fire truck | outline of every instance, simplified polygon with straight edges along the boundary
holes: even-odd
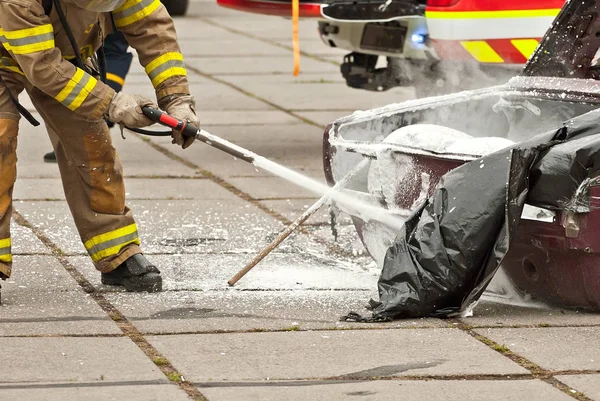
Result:
[[[322,0],[300,0],[300,17],[317,19],[320,37],[327,46],[349,50],[341,65],[341,72],[349,86],[366,90],[381,91],[397,86],[415,86],[419,96],[450,92],[454,90],[486,86],[509,78],[521,69],[564,4],[565,0],[378,0],[371,1]],[[292,16],[292,0],[216,0],[222,6],[243,11],[288,17]],[[387,65],[382,66],[381,58],[386,58]]]

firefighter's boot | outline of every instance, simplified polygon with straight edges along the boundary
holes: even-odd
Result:
[[[162,291],[162,278],[157,267],[147,260],[143,254],[135,254],[129,258],[112,271],[107,273],[101,273],[101,280],[102,284],[123,286],[126,290],[134,292],[158,292]]]

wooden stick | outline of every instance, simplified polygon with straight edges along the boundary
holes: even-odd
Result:
[[[324,205],[329,200],[329,193],[338,189],[344,186],[359,172],[368,165],[370,160],[366,159],[361,162],[356,168],[351,171],[333,186],[328,193],[324,195],[292,223],[283,230],[273,241],[260,251],[258,255],[228,281],[229,286],[233,286],[283,241],[298,227],[303,223]]]

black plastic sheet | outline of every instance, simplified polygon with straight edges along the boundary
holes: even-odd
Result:
[[[429,199],[409,219],[391,247],[387,251],[382,272],[378,282],[379,301],[371,300],[372,317],[364,318],[353,312],[344,320],[375,321],[431,316],[446,317],[463,311],[480,297],[507,253],[517,230],[524,204],[561,209],[580,202],[582,186],[596,178],[600,169],[600,111],[594,111],[569,121],[562,128],[460,166],[444,176]]]

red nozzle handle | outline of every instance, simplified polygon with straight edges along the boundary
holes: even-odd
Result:
[[[195,137],[199,129],[192,124],[191,124],[173,117],[163,112],[163,111],[146,106],[142,107],[143,113],[150,119],[155,122],[173,129],[180,132],[185,136]]]

